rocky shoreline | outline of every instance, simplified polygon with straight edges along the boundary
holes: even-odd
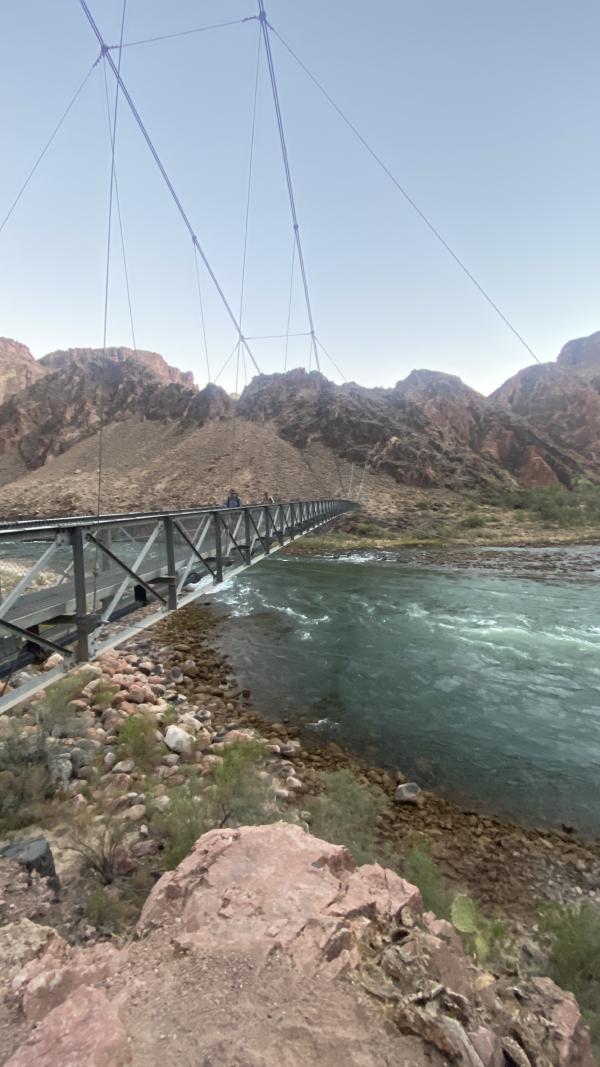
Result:
[[[252,703],[252,694],[239,686],[218,643],[227,619],[209,604],[183,608],[102,657],[90,668],[93,675],[74,704],[85,725],[84,736],[54,738],[56,773],[62,776],[59,802],[52,802],[54,823],[41,828],[51,843],[62,884],[60,904],[37,882],[29,889],[23,875],[16,875],[8,861],[0,860],[0,936],[22,922],[44,923],[58,931],[70,945],[90,943],[90,952],[108,936],[91,923],[84,903],[91,886],[68,857],[69,837],[80,816],[96,827],[106,818],[128,825],[118,860],[120,876],[127,880],[143,872],[150,876],[143,898],[164,870],[152,822],[157,812],[169,809],[171,789],[197,776],[210,777],[228,745],[258,737],[264,742],[266,758],[263,772],[275,804],[282,807],[289,822],[310,829],[310,797],[321,790],[321,772],[351,767],[358,781],[378,786],[388,797],[388,808],[377,820],[378,845],[387,865],[402,872],[403,859],[416,835],[425,835],[431,844],[431,854],[453,889],[469,893],[488,916],[503,916],[524,960],[535,961],[540,951],[535,938],[537,909],[543,902],[600,902],[600,841],[579,841],[572,832],[526,828],[463,809],[436,794],[421,790],[412,796],[401,770],[370,766],[334,743],[321,743],[289,723],[268,721]],[[119,753],[118,736],[127,720],[152,722],[160,760],[150,769]],[[14,1011],[10,997],[0,1012],[0,1051],[14,1048]],[[369,977],[365,988],[377,999],[390,992]],[[31,707],[20,716],[22,731],[32,729]],[[111,688],[109,704],[98,698],[108,684]],[[26,826],[19,835],[29,837],[40,828]],[[140,908],[123,933],[132,934]],[[194,852],[182,866],[193,868]],[[514,980],[505,975],[507,990]]]
[[[251,693],[240,688],[219,645],[227,620],[224,610],[205,604],[183,608],[101,658],[90,669],[94,677],[74,704],[85,719],[85,737],[52,739],[54,769],[72,813],[102,812],[125,813],[131,822],[143,828],[147,817],[146,792],[151,788],[153,806],[168,806],[168,789],[185,781],[185,764],[194,760],[196,773],[208,775],[225,744],[257,736],[266,742],[275,798],[306,820],[305,798],[319,792],[321,772],[350,767],[361,782],[378,786],[389,798],[389,810],[377,820],[380,842],[395,864],[400,865],[413,834],[427,835],[434,859],[452,884],[473,894],[487,912],[504,911],[517,921],[530,921],[543,901],[600,903],[600,840],[580,840],[569,826],[560,830],[530,828],[465,809],[434,792],[407,789],[402,768],[373,767],[334,742],[319,741],[312,732],[286,722],[271,722],[252,704]],[[118,759],[118,730],[127,717],[145,714],[155,723],[164,754],[150,775],[142,772],[133,759]],[[113,687],[109,707],[94,706],[94,691],[107,684]],[[32,731],[35,715],[26,710],[17,721],[24,732]],[[152,841],[137,844],[138,852],[151,852]],[[174,709],[174,721],[165,721],[168,708]]]

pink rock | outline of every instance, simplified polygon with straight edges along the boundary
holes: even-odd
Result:
[[[82,985],[89,986],[104,980],[115,972],[120,954],[108,943],[100,943],[89,949],[81,950],[72,949],[62,938],[56,937],[50,943],[43,955],[27,964],[14,979],[12,984],[13,992],[21,997],[23,1012],[29,1022],[37,1023]]]
[[[74,699],[69,702],[68,707],[72,708],[75,710],[87,710],[89,706],[89,700],[84,698],[77,698],[79,699]]]
[[[64,1067],[123,1067],[131,1063],[132,1058],[125,1030],[115,1010],[103,992],[96,988],[82,986],[67,1000],[48,1014],[42,1023],[6,1063],[5,1067]]]
[[[545,1010],[553,1025],[555,1032],[554,1036],[559,1056],[559,1063],[566,1065],[575,1064],[579,1067],[594,1067],[595,1061],[591,1051],[589,1034],[582,1018],[578,1004],[573,994],[562,991],[550,978],[538,977],[533,979],[531,984],[543,996],[545,1003]]]
[[[136,704],[143,703],[145,700],[145,696],[144,687],[137,683],[130,686],[129,691],[129,700]]]
[[[505,1059],[500,1040],[491,1030],[486,1027],[479,1027],[476,1031],[469,1033],[468,1037],[472,1046],[480,1058],[484,1067],[504,1067],[505,1063]]]
[[[273,825],[209,831],[200,839],[176,871],[164,875],[150,893],[139,922],[140,930],[177,921],[177,941],[182,944],[199,944],[205,952],[246,951],[264,960],[277,948],[286,951],[297,968],[307,975],[320,971],[332,976],[358,964],[358,940],[372,917],[392,918],[405,906],[421,911],[420,891],[391,872],[376,865],[358,868],[348,850],[312,837],[296,826],[279,822]]]
[[[120,704],[119,711],[127,716],[138,714],[139,710],[139,707],[137,703],[135,703],[128,699]]]

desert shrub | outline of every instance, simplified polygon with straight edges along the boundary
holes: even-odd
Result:
[[[86,906],[87,917],[92,925],[105,933],[118,934],[130,925],[132,920],[131,911],[128,902],[108,891],[104,885],[97,885],[91,892],[87,899]]]
[[[119,879],[118,883],[113,883],[108,889],[103,885],[96,885],[89,894],[86,903],[86,911],[89,921],[102,932],[110,934],[120,934],[132,928],[137,921],[144,903],[155,881],[149,871],[138,867],[130,877]]]
[[[118,691],[118,686],[103,679],[93,688],[92,701],[93,705],[103,710],[109,708],[115,695]]]
[[[178,714],[176,708],[170,703],[165,710],[162,717],[162,724],[165,730],[170,725],[175,725],[178,720]]]
[[[16,830],[39,818],[43,811],[44,804],[53,794],[55,788],[49,768],[49,752],[47,739],[40,729],[28,734],[20,734],[16,722],[13,731],[0,742],[0,772],[2,772],[2,782],[0,788],[0,827],[3,831]]]
[[[156,736],[156,725],[152,719],[141,714],[128,717],[122,724],[119,730],[117,753],[119,759],[132,758],[141,770],[150,770],[160,759],[160,751],[158,747]]]
[[[81,713],[69,706],[70,702],[80,697],[84,688],[95,676],[94,672],[84,670],[68,675],[51,685],[45,690],[42,698],[35,707],[38,721],[44,732],[53,737],[77,736],[86,731],[88,723],[83,724]]]
[[[263,743],[256,741],[239,741],[226,746],[222,753],[222,760],[213,770],[213,781],[210,787],[211,799],[220,825],[252,825],[275,821],[281,814],[278,807],[269,799],[270,782],[259,777],[266,751]]]
[[[410,882],[418,887],[423,899],[424,910],[434,912],[437,917],[450,920],[453,894],[448,886],[440,869],[432,857],[430,841],[424,835],[412,834],[409,839],[409,848],[401,870],[402,875]]]
[[[170,792],[170,807],[158,817],[153,818],[153,825],[164,839],[164,858],[166,869],[173,869],[184,859],[200,836],[215,826],[214,816],[210,809],[204,785],[197,779],[175,787]]]
[[[416,508],[422,511],[429,510],[431,506],[428,500],[422,499],[416,503]]]
[[[130,828],[126,820],[113,818],[100,823],[91,823],[85,820],[75,825],[72,831],[69,848],[80,855],[88,871],[98,877],[102,885],[109,885],[116,880],[119,855],[122,851],[123,841]]]
[[[473,514],[466,517],[461,523],[463,527],[471,529],[485,527],[486,521],[484,516],[480,514]]]
[[[153,817],[152,823],[165,840],[164,851],[166,866],[171,870],[186,856],[195,842],[202,834],[215,827],[264,824],[283,818],[283,812],[271,796],[270,782],[261,778],[259,773],[265,757],[265,749],[262,743],[250,741],[239,741],[227,746],[222,753],[222,760],[215,766],[211,779],[190,778],[169,792],[171,804],[163,814]]]
[[[600,486],[585,479],[577,479],[570,489],[563,486],[555,486],[539,488],[521,488],[499,494],[490,502],[502,507],[530,513],[532,517],[543,523],[561,527],[594,526],[600,524]]]
[[[549,945],[549,975],[557,984],[575,995],[590,1029],[596,1052],[600,1052],[600,906],[585,903],[580,906],[552,904],[543,909],[540,918],[540,928]]]
[[[306,805],[311,814],[311,832],[328,841],[345,846],[353,855],[357,863],[376,862],[381,853],[377,839],[377,818],[385,811],[388,801],[382,790],[374,786],[361,783],[348,768],[321,774],[323,790],[318,796],[309,800]]]

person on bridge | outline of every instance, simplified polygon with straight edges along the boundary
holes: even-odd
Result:
[[[224,506],[229,509],[237,508],[241,507],[241,500],[235,489],[231,488],[229,492],[228,496],[225,502]]]

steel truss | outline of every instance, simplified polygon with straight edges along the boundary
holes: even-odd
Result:
[[[19,575],[14,587],[4,597],[0,589],[0,676],[9,681],[15,670],[58,652],[65,658],[59,668],[33,678],[3,695],[0,684],[0,714],[76,663],[87,661],[181,606],[190,603],[214,587],[357,505],[341,498],[246,506],[234,509],[202,508],[165,512],[129,513],[28,520],[0,524],[0,562]],[[113,623],[153,603],[157,608],[115,633]]]

